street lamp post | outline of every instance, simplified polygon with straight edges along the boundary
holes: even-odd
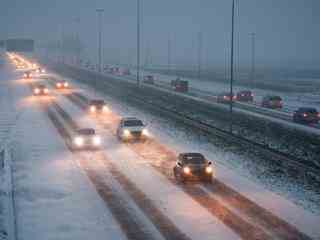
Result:
[[[140,0],[137,0],[137,85],[140,86]]]
[[[231,26],[232,24],[231,31],[231,53],[230,76],[230,110],[230,131],[232,134],[233,130],[233,85],[234,65],[234,26],[235,4],[235,0],[232,0],[232,21]]]
[[[104,9],[96,9],[96,11],[98,14],[98,71],[101,72],[102,55],[102,21],[101,17],[102,19],[102,14],[104,11]]]
[[[76,64],[79,64],[80,60],[80,36],[79,32],[80,28],[80,18],[78,17],[77,16],[74,20],[76,26],[75,27],[75,32],[76,48]]]
[[[250,75],[252,86],[253,87],[255,80],[255,35],[257,34],[253,33],[250,33],[251,39],[251,73]]]
[[[197,73],[199,81],[201,77],[201,72],[202,56],[202,34],[200,31],[198,34],[198,71]]]

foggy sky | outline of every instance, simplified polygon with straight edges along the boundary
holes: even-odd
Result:
[[[39,42],[43,42],[60,39],[62,31],[73,33],[79,28],[80,36],[85,45],[85,57],[95,60],[97,51],[97,21],[96,8],[104,8],[103,27],[103,43],[105,50],[105,58],[110,61],[135,62],[136,32],[136,0],[130,0],[2,0],[0,11],[0,40],[9,37],[30,37]],[[320,13],[320,0],[236,0],[235,52],[237,64],[247,66],[250,62],[250,42],[249,33],[256,32],[256,57],[258,65],[265,66],[271,65],[275,66],[279,65],[300,67],[317,66],[320,62]],[[142,6],[142,46],[144,54],[142,61],[143,63],[148,47],[150,56],[153,62],[166,65],[167,57],[167,42],[170,37],[172,44],[172,62],[194,64],[197,60],[197,33],[202,31],[203,39],[203,52],[202,62],[220,65],[228,65],[229,57],[231,21],[231,0],[141,0]],[[80,28],[75,22],[75,18],[80,18]]]

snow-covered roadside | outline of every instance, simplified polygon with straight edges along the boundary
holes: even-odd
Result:
[[[11,139],[21,112],[17,107],[18,98],[14,95],[19,94],[19,89],[15,88],[15,84],[11,81],[17,77],[17,73],[13,72],[11,66],[2,58],[3,64],[0,69],[0,239],[7,239],[11,240],[16,238],[15,211],[15,207],[13,201],[14,194],[12,186],[11,156],[10,145]]]
[[[87,177],[75,163],[72,154],[68,152],[60,137],[38,105],[40,98],[29,97],[30,91],[27,85],[15,77],[7,75],[15,90],[13,97],[18,100],[19,108],[22,112],[6,145],[12,152],[12,166],[17,228],[18,239],[73,239],[126,239],[120,228],[90,182]],[[5,105],[9,105],[12,99],[5,95],[3,99]],[[8,173],[3,177],[8,181]]]
[[[247,156],[242,156],[231,154],[215,147],[200,139],[196,140],[184,132],[178,130],[171,126],[164,120],[120,103],[112,98],[96,93],[86,86],[78,83],[74,82],[75,85],[80,86],[85,90],[86,94],[97,97],[100,96],[106,99],[114,111],[123,116],[138,116],[147,122],[153,134],[161,141],[178,151],[198,151],[202,152],[211,159],[216,160],[220,179],[237,190],[277,215],[310,234],[319,238],[320,233],[317,227],[320,218],[308,212],[311,210],[318,213],[319,211],[318,205],[306,200],[308,193],[300,192],[301,188],[291,184],[288,179],[280,179],[283,185],[273,179],[260,179],[250,173],[247,168],[250,167],[245,165]],[[308,211],[302,210],[301,208],[284,198],[288,193],[286,192],[291,192],[290,199],[305,207]],[[266,186],[274,192],[281,194],[279,195],[275,194],[265,189]],[[274,182],[279,184],[275,187]],[[316,195],[313,199],[318,197]],[[232,170],[229,168],[235,168]]]

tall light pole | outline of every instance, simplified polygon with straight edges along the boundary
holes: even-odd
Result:
[[[169,35],[168,39],[167,52],[167,71],[169,75],[171,68],[171,40]]]
[[[104,11],[104,9],[96,9],[96,11],[98,15],[98,71],[101,72],[102,55],[102,15]]]
[[[234,64],[234,24],[235,6],[235,0],[232,0],[232,14],[231,33],[231,53],[230,76],[230,131],[232,134],[233,130],[233,84]]]
[[[251,68],[250,79],[253,87],[255,80],[255,35],[257,34],[253,33],[248,34],[251,36]]]
[[[75,32],[76,48],[76,64],[79,64],[80,60],[80,38],[79,34],[80,26],[80,18],[78,17],[77,16],[74,20],[76,26],[75,27]]]
[[[140,0],[137,0],[137,85],[140,86]]]
[[[202,57],[202,34],[200,31],[198,34],[198,79],[200,80],[201,75],[201,71]]]

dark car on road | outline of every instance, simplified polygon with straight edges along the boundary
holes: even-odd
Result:
[[[315,124],[319,123],[320,115],[320,113],[314,108],[300,107],[302,108],[300,108],[294,112],[293,117],[293,121],[297,123],[308,124],[310,124],[315,123]]]
[[[245,102],[253,102],[254,98],[254,96],[252,92],[248,90],[243,90],[245,91],[241,91],[237,93],[236,98],[238,101]]]
[[[181,153],[179,155],[173,170],[174,175],[177,181],[181,182],[185,182],[186,180],[190,180],[195,179],[211,183],[214,176],[214,171],[213,167],[212,162],[208,161],[201,153]]]
[[[143,83],[148,84],[149,84],[153,85],[154,83],[154,76],[152,75],[146,75],[145,77],[144,75],[143,82]]]
[[[99,113],[108,112],[109,110],[108,106],[107,105],[104,100],[98,99],[94,99],[89,102],[89,111],[92,113]]]
[[[261,104],[262,107],[274,109],[280,109],[283,107],[282,98],[280,96],[276,96],[266,95],[268,96],[264,96]]]

